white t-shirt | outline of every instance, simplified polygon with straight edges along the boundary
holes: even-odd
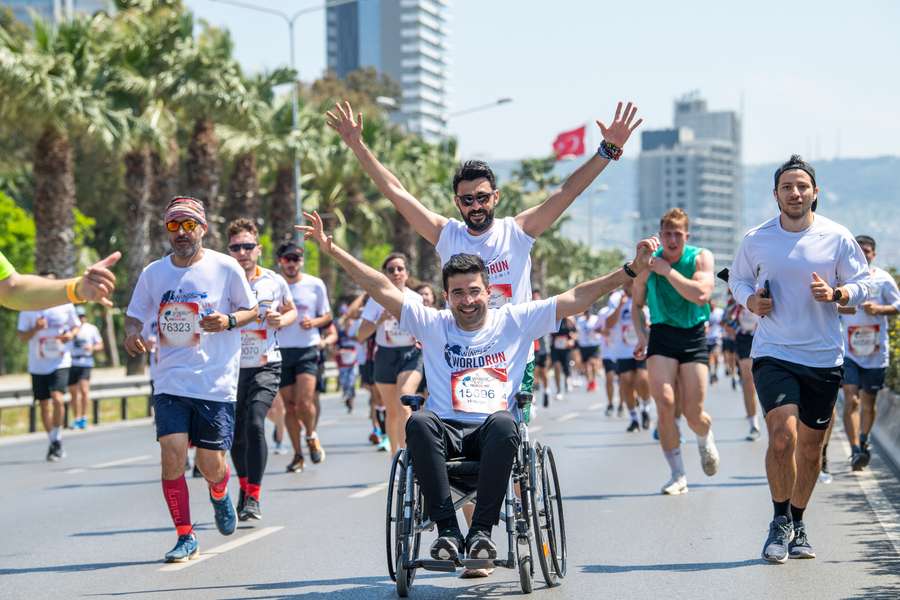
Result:
[[[401,326],[410,331],[422,342],[424,362],[429,391],[428,408],[441,418],[470,422],[480,422],[495,411],[506,410],[517,413],[515,394],[519,390],[534,339],[557,330],[560,324],[556,317],[556,297],[517,304],[507,304],[498,309],[489,309],[485,325],[482,329],[472,332],[460,330],[449,309],[440,310],[405,301],[402,309]]]
[[[318,328],[303,329],[301,324],[305,317],[317,318],[331,312],[327,291],[324,283],[321,279],[304,273],[298,282],[288,285],[292,297],[297,310],[297,321],[278,332],[278,343],[281,348],[306,348],[318,346],[321,336]]]
[[[587,316],[580,315],[576,318],[577,340],[578,347],[597,347],[601,345],[603,336],[596,328],[602,325],[597,314],[591,314]]]
[[[743,306],[739,305],[738,304],[736,312],[736,320],[738,325],[738,329],[741,334],[750,335],[754,334],[759,321],[759,317]]]
[[[724,316],[724,309],[721,307],[715,307],[711,312],[708,322],[709,325],[706,333],[707,341],[710,343],[714,343],[722,338],[722,320]]]
[[[632,321],[632,298],[623,294],[611,297],[608,318],[614,311],[619,302],[624,303],[617,323],[610,329],[609,356],[612,360],[618,360],[634,358],[634,349],[638,342],[638,337]]]
[[[598,332],[600,343],[600,350],[602,358],[606,359],[615,360],[611,354],[611,346],[610,335],[605,335]],[[608,306],[601,308],[597,315],[598,317],[598,324],[605,328],[605,324],[609,316],[613,311],[612,307]]]
[[[751,353],[752,358],[767,356],[807,366],[822,368],[840,366],[843,361],[843,340],[836,303],[815,301],[810,290],[814,271],[832,287],[846,286],[849,297],[848,305],[855,306],[869,295],[869,276],[867,262],[860,247],[846,228],[818,214],[811,226],[802,232],[790,232],[782,229],[779,215],[750,230],[739,247],[730,272],[729,285],[737,302],[746,307],[747,299],[768,280],[773,300],[773,311],[758,322]]]
[[[383,322],[377,325],[375,337],[377,346],[392,348],[412,346],[416,344],[416,336],[407,329],[401,326],[399,321],[390,314]],[[374,299],[370,297],[364,306],[361,314],[361,318],[372,323],[377,323],[385,309]],[[403,289],[404,303],[422,304],[422,296],[408,288]]]
[[[871,316],[857,306],[855,315],[840,314],[841,323],[844,330],[847,356],[861,367],[867,369],[888,367],[889,361],[889,327],[887,315]],[[870,268],[872,292],[868,299],[880,305],[890,305],[900,309],[900,292],[894,279],[889,273],[880,268],[872,266]]]
[[[81,367],[95,367],[93,351],[84,349],[88,346],[94,346],[102,342],[102,339],[98,328],[90,322],[82,323],[78,333],[72,341],[72,366]]]
[[[249,283],[258,303],[259,315],[257,319],[241,328],[241,368],[257,368],[268,364],[280,362],[281,356],[278,344],[280,333],[272,328],[267,326],[265,321],[268,311],[277,311],[291,296],[287,283],[281,275],[269,269],[258,267],[257,276]],[[288,328],[295,326],[291,324]]]
[[[205,248],[202,258],[191,266],[183,268],[173,265],[170,255],[154,261],[140,275],[127,310],[127,315],[143,321],[149,315],[157,315],[159,341],[156,366],[153,370],[155,392],[213,401],[235,402],[241,350],[241,336],[238,329],[206,334],[200,328],[199,323],[203,316],[212,312],[227,314],[243,309],[251,309],[258,305],[242,268],[234,258]]]
[[[47,322],[47,327],[37,331],[28,343],[28,370],[30,374],[43,375],[50,374],[59,369],[68,368],[72,365],[71,348],[71,342],[64,342],[59,339],[60,335],[80,325],[80,320],[72,303],[37,311],[21,311],[18,318],[17,330],[24,332],[33,328],[40,317],[44,317]]]
[[[496,220],[488,231],[478,236],[470,234],[465,223],[455,219],[450,219],[441,231],[439,238],[435,247],[440,257],[442,265],[447,263],[454,254],[464,253],[479,256],[484,262],[487,269],[490,287],[490,307],[497,308],[509,302],[517,304],[531,300],[531,264],[530,252],[535,240],[521,229],[512,216]]]

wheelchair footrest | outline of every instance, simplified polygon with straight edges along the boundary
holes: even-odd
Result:
[[[506,567],[508,562],[504,560],[478,559],[462,559],[458,561],[447,560],[419,559],[414,562],[414,568],[422,568],[430,571],[453,572],[458,568],[481,569],[491,569],[497,566]]]
[[[420,559],[414,562],[416,568],[422,568],[430,571],[455,572],[457,565],[454,561],[448,560]]]

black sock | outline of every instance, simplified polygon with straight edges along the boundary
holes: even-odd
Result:
[[[794,523],[801,522],[803,519],[803,515],[806,508],[799,508],[791,504],[790,509],[791,516]]]
[[[868,434],[863,433],[859,433],[859,443],[860,449],[865,450],[868,448]]]
[[[790,501],[789,499],[782,502],[774,501],[773,499],[774,514],[775,519],[780,516],[790,517]]]
[[[444,519],[436,520],[435,522],[438,528],[440,537],[450,536],[461,537],[461,533],[455,513],[453,516]]]

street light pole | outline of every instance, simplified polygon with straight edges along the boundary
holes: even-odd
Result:
[[[453,118],[467,114],[495,107],[500,105],[507,104],[512,102],[512,98],[504,97],[489,103],[472,107],[455,112],[448,115],[448,118]]]

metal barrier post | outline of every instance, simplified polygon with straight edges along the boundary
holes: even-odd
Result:
[[[93,424],[97,426],[100,422],[100,417],[99,404],[100,400],[96,399],[92,399]]]
[[[123,397],[122,399],[121,397],[121,417],[122,421],[127,420],[127,397]]]
[[[29,408],[29,432],[34,433],[36,430],[36,408],[33,402]]]

